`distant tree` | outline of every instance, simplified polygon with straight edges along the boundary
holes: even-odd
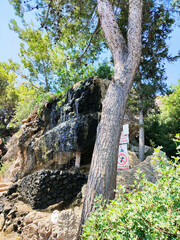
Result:
[[[53,44],[52,40],[48,34],[43,32],[39,30],[33,30],[33,23],[31,27],[24,23],[24,28],[20,28],[13,19],[11,22],[11,29],[18,33],[20,39],[23,41],[20,46],[20,52],[19,56],[20,56],[23,67],[18,73],[23,78],[28,81],[33,85],[39,86],[43,86],[44,91],[48,92],[53,89],[53,85],[57,82],[57,72],[60,67],[62,67],[62,63],[64,56],[63,51],[58,48]]]
[[[144,14],[145,24],[143,24],[143,33],[142,44],[143,42],[142,54],[143,58],[140,64],[139,71],[136,77],[135,83],[136,89],[138,95],[139,107],[138,105],[139,111],[139,156],[141,161],[145,160],[144,159],[144,145],[145,141],[144,124],[144,115],[146,115],[150,109],[155,108],[155,103],[156,95],[160,94],[164,95],[167,91],[165,67],[164,68],[165,60],[172,61],[176,60],[178,57],[173,57],[169,55],[168,48],[167,39],[173,30],[174,21],[173,17],[163,4],[157,6],[156,1],[148,1],[149,3],[144,10]]]
[[[161,118],[166,122],[172,122],[172,125],[176,124],[175,125],[176,129],[177,128],[179,127],[180,129],[180,79],[177,85],[173,87],[173,86],[171,87],[172,93],[163,97],[160,99],[161,103],[160,107],[161,113]]]
[[[99,63],[99,64],[96,71],[95,70],[95,75],[99,76],[101,78],[106,79],[106,78],[110,80],[111,80],[114,72],[113,70],[114,70],[112,66],[111,66],[105,61],[101,63]]]

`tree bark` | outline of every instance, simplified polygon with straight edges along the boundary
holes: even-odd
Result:
[[[84,202],[81,223],[84,224],[85,220],[89,217],[90,213],[93,209],[94,201],[95,196],[102,194],[105,199],[109,200],[114,198],[114,190],[116,187],[117,159],[119,142],[123,122],[125,109],[127,101],[133,80],[139,63],[141,51],[141,23],[142,5],[141,0],[129,0],[129,13],[128,36],[128,47],[127,47],[119,28],[114,15],[113,8],[109,0],[98,0],[98,12],[104,34],[113,57],[115,73],[114,76],[114,81],[110,85],[103,103],[101,119],[97,129],[97,134],[91,165],[87,186],[86,195]]]
[[[144,120],[143,109],[140,109],[139,112],[139,157],[140,161],[144,161],[144,152],[145,142],[144,138],[145,140],[144,135]]]

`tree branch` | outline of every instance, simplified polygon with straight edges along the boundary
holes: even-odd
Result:
[[[96,28],[92,34],[88,44],[87,45],[84,51],[81,55],[81,56],[77,58],[80,59],[83,57],[83,56],[87,51],[92,41],[94,36],[98,30],[98,29],[100,25],[100,20],[98,20],[98,24],[97,24]]]
[[[172,233],[170,233],[166,231],[161,228],[157,227],[151,223],[151,222],[147,220],[142,216],[140,215],[141,218],[152,227],[153,227],[161,232],[165,233],[165,234],[177,237],[177,235]]]
[[[142,23],[142,0],[129,0],[129,9],[128,28],[128,36],[127,34],[128,42],[128,62],[131,62],[133,68],[136,70],[139,63],[141,52],[142,45],[141,42]]]
[[[48,4],[48,8],[45,19],[41,26],[43,28],[45,25],[49,15],[49,13],[52,3],[53,0],[50,0],[50,3]]]
[[[112,5],[109,1],[110,0],[98,0],[98,12],[101,23],[102,28],[106,39],[114,60],[114,63],[120,62],[121,66],[124,63],[127,57],[127,48],[126,44],[115,17]]]
[[[153,227],[161,232],[165,233],[165,234],[177,237],[177,234],[175,234],[168,232],[165,230],[161,228],[157,227],[154,225],[144,217],[143,217],[139,211],[135,209],[135,210],[143,220],[147,223],[152,227]],[[131,204],[132,204],[130,200],[125,196],[123,197]]]

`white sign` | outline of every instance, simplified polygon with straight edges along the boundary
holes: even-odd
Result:
[[[123,126],[123,131],[124,135],[129,135],[129,126],[130,125],[126,124],[124,125]]]
[[[122,144],[124,145],[119,145],[118,159],[117,168],[118,169],[127,169],[125,170],[129,169],[129,161],[127,148],[127,144]]]
[[[121,133],[120,144],[125,144],[129,143],[129,135],[124,135],[123,132]]]
[[[127,124],[125,125],[123,125],[123,130],[121,134],[120,140],[120,144],[124,144],[129,143],[129,125]]]

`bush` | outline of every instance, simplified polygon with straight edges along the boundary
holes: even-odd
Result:
[[[174,158],[174,162],[170,161],[168,165],[164,154],[159,154],[160,157],[157,155],[155,160],[158,162],[156,169],[160,175],[159,179],[155,184],[148,182],[143,173],[139,171],[136,176],[136,179],[134,185],[134,191],[128,194],[125,194],[125,187],[119,186],[118,189],[118,198],[112,201],[108,204],[100,197],[96,198],[95,203],[96,210],[91,215],[84,225],[84,229],[82,239],[90,240],[94,239],[101,240],[120,240],[137,239],[156,240],[166,239],[171,240],[180,238],[180,190],[179,185],[180,171],[180,167],[178,164],[179,157]],[[160,150],[154,150],[158,153]]]

